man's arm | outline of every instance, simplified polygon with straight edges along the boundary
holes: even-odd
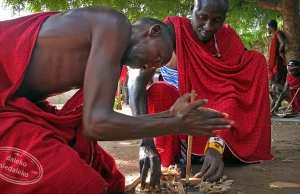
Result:
[[[290,85],[286,82],[284,86],[284,88],[280,95],[279,96],[276,102],[274,107],[272,107],[271,113],[272,113],[278,110],[278,109],[281,104],[283,99],[287,96]]]
[[[280,43],[279,52],[280,55],[284,58],[285,58],[285,54],[287,41],[283,32],[281,31],[280,30],[277,34],[278,39]]]
[[[147,94],[146,87],[154,73],[155,73],[155,69],[151,69],[151,70],[147,72],[143,72],[140,70],[131,70],[129,74],[129,79],[128,83],[129,95],[131,109],[134,116],[148,114],[147,98]]]
[[[143,72],[140,70],[131,70],[129,74],[128,88],[129,92],[130,105],[132,112],[133,116],[144,115],[148,114],[148,100],[146,88],[151,78],[154,74],[155,73],[155,69],[154,69],[147,72]],[[154,147],[154,142],[152,138],[141,139],[141,146],[146,145]]]

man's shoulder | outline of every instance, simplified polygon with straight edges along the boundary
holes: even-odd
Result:
[[[115,9],[110,7],[98,6],[87,6],[89,7],[80,8],[75,11],[81,11],[83,16],[90,25],[91,26],[99,26],[108,25],[118,27],[122,27],[126,26],[131,28],[131,24],[128,18],[122,13]]]
[[[279,30],[277,32],[277,36],[285,37],[285,35],[283,31]]]

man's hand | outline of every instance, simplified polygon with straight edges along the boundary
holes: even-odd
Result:
[[[154,146],[145,145],[141,145],[139,155],[139,160],[141,179],[141,189],[144,189],[146,185],[146,180],[148,172],[149,168],[150,170],[150,180],[149,189],[159,188],[160,184],[160,180],[162,172],[161,171],[161,159],[159,154]]]
[[[216,182],[214,181],[219,181],[222,176],[223,171],[224,167],[224,164],[222,160],[221,155],[218,151],[212,148],[208,148],[206,153],[203,165],[201,169],[201,172],[195,175],[196,178],[201,178],[201,176],[204,181]]]
[[[176,116],[179,111],[183,109],[187,106],[190,99],[190,95],[191,94],[187,93],[186,94],[178,98],[177,100],[170,109],[171,114],[172,116]]]
[[[270,112],[273,114],[273,113],[278,111],[279,107],[279,104],[277,102],[274,107],[273,106]]]
[[[230,128],[235,123],[227,119],[228,115],[227,114],[218,112],[218,111],[202,107],[207,103],[207,100],[198,100],[191,103],[188,103],[190,96],[189,94],[185,94],[176,101],[170,110],[171,114],[174,115],[182,120],[182,125],[179,130],[179,134],[185,134],[195,136],[203,135],[210,136],[216,136],[207,130],[223,129]]]

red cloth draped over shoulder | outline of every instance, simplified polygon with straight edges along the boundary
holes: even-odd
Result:
[[[82,134],[82,127],[81,123],[82,119],[83,90],[78,91],[65,105],[60,111],[46,101],[35,104],[24,98],[13,98],[12,95],[19,87],[24,77],[27,66],[30,60],[37,36],[41,25],[46,18],[59,12],[47,12],[27,16],[12,20],[0,22],[0,39],[1,43],[0,50],[0,120],[0,137],[1,141],[8,138],[5,134],[15,126],[21,122],[33,123],[41,128],[46,129],[52,132],[57,136],[57,140],[67,145],[72,145],[72,148],[78,153],[81,158],[104,178],[109,192],[120,192],[124,190],[125,184],[125,178],[117,169],[113,158],[106,153],[96,142],[86,139]],[[15,134],[11,141],[18,141],[18,134]],[[30,142],[30,147],[34,146],[36,142]],[[26,128],[22,128],[23,132],[26,133]],[[38,152],[43,153],[42,149]],[[103,155],[108,156],[106,159]],[[28,134],[30,137],[32,134]]]
[[[290,75],[292,74],[288,73],[287,76],[287,81],[291,88],[296,89],[298,89],[300,86],[300,77],[294,77]]]
[[[287,76],[287,82],[290,86],[292,89],[290,91],[291,98],[293,98],[296,94],[297,89],[300,88],[300,77],[294,77],[290,75],[292,74],[288,73]],[[300,108],[300,93],[298,92],[297,96],[294,100],[292,104],[293,110],[295,112],[299,112]]]
[[[269,75],[269,79],[272,80],[272,79],[277,72],[277,57],[276,59],[277,54],[278,38],[277,33],[278,35],[278,31],[276,31],[273,36],[270,47],[269,58],[268,65]]]
[[[271,129],[269,101],[267,67],[265,57],[261,54],[255,51],[245,50],[244,46],[241,40],[234,30],[228,25],[224,25],[216,34],[216,39],[221,55],[220,59],[213,57],[217,52],[214,45],[214,40],[204,44],[199,40],[193,30],[189,19],[181,17],[176,16],[169,17],[164,21],[173,23],[176,34],[176,50],[179,80],[179,93],[182,95],[194,89],[198,94],[197,99],[209,99],[207,107],[209,107],[229,114],[229,119],[236,121],[232,130],[217,130],[213,131],[225,140],[228,149],[230,149],[234,155],[244,162],[261,162],[270,160],[274,158],[270,153],[271,143]],[[193,138],[193,146],[192,151],[194,154],[203,155],[206,142],[209,138],[200,136]],[[186,141],[187,137],[182,135],[181,138]]]

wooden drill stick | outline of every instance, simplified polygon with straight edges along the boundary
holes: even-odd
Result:
[[[188,138],[188,142],[187,157],[186,175],[186,184],[188,187],[189,183],[190,176],[191,170],[191,159],[192,143],[193,139],[192,139],[193,137],[189,135]],[[196,97],[196,92],[197,91],[193,90],[191,92],[191,102],[194,102]]]
[[[284,113],[284,115],[286,115],[289,109],[296,97],[300,89],[300,88],[298,88],[294,96],[289,105]]]

